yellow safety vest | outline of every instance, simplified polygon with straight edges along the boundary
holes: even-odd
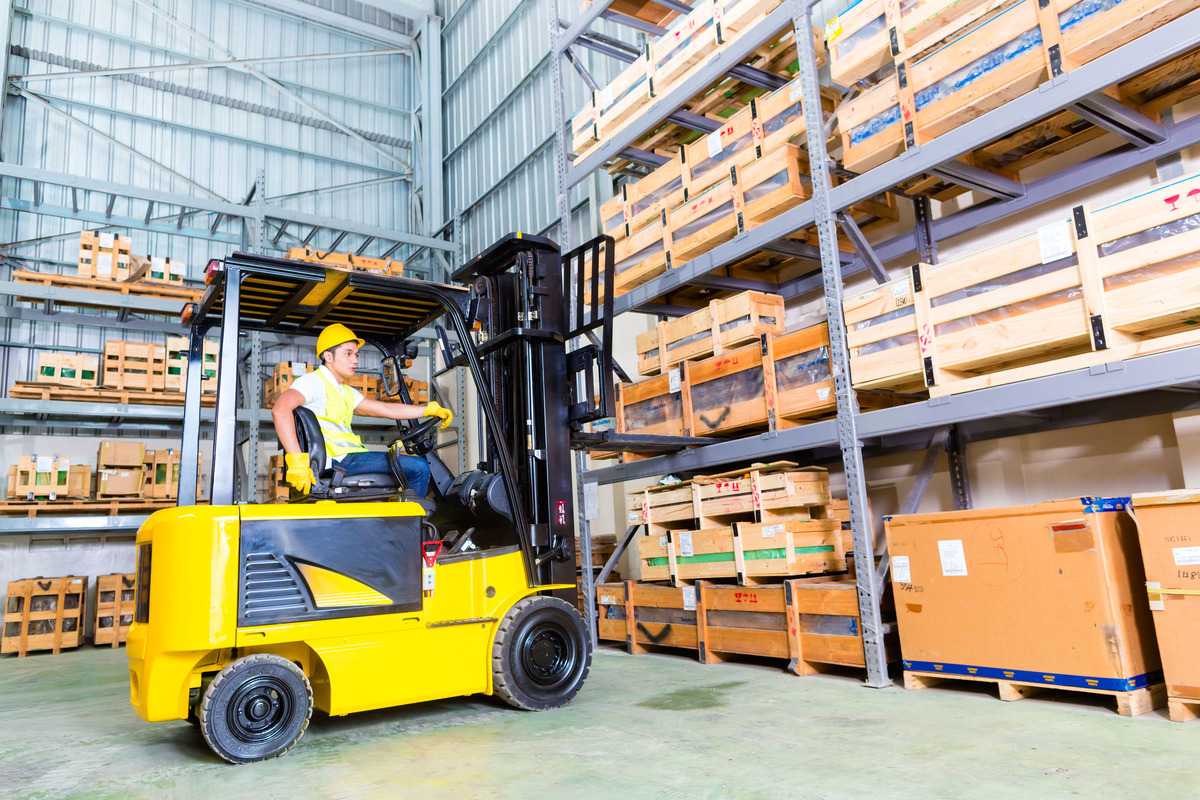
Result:
[[[317,370],[325,385],[326,402],[324,412],[316,414],[324,439],[327,456],[338,461],[347,454],[367,451],[360,438],[353,433],[351,426],[354,404],[354,393],[350,387],[338,384],[330,379],[322,368]]]

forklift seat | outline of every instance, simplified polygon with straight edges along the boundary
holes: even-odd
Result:
[[[298,442],[302,451],[307,452],[315,483],[305,500],[357,501],[394,498],[402,489],[400,481],[393,473],[363,473],[347,476],[336,464],[331,468],[325,469],[326,451],[322,432],[315,414],[305,406],[298,406],[293,413]]]

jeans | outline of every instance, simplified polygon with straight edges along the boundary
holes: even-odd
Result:
[[[369,473],[377,473],[392,474],[387,452],[367,451],[348,454],[335,463],[345,470],[346,475]],[[422,498],[426,495],[430,478],[430,468],[424,458],[403,454],[399,454],[398,461],[406,487]]]

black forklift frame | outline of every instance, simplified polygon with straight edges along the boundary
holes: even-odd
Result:
[[[385,278],[308,263],[238,252],[221,261],[211,261],[206,272],[210,284],[198,304],[190,305],[190,334],[178,500],[178,506],[195,505],[201,416],[201,383],[204,337],[213,327],[220,327],[220,334],[210,501],[211,505],[235,505],[234,455],[236,443],[239,336],[243,330],[315,336],[318,328],[339,320],[334,312],[359,289],[367,296],[366,304],[394,318],[404,314],[379,301],[415,297],[428,302],[428,307],[387,339],[380,335],[382,327],[359,315],[347,318],[361,338],[380,348],[387,357],[403,358],[397,347],[418,330],[443,314],[452,324],[477,387],[482,389],[484,372],[470,335],[466,316],[470,292],[463,288],[397,277]],[[477,397],[488,426],[488,436],[505,485],[531,588],[551,582],[542,580],[532,529],[520,495],[516,469],[491,397],[481,390]],[[325,283],[331,287],[320,306],[301,305],[312,291]],[[243,309],[243,285],[248,279],[256,282],[250,305]]]

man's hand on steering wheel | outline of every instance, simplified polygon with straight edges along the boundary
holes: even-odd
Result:
[[[432,450],[435,443],[438,429],[443,421],[437,417],[433,417],[416,422],[389,445],[389,449],[398,443],[403,444],[405,451],[418,455],[423,455]]]

